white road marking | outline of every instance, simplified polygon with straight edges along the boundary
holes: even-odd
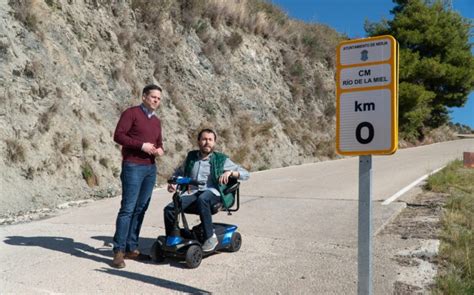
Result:
[[[404,188],[393,195],[389,198],[382,202],[382,205],[387,205],[389,204],[407,192],[414,187],[427,178],[431,175],[436,173],[445,167],[447,165],[445,165],[419,178]]]

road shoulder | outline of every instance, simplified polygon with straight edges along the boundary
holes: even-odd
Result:
[[[427,192],[423,191],[417,195],[405,198],[406,208],[402,210],[400,214],[384,227],[378,234],[378,242],[382,245],[388,244],[393,245],[391,262],[396,265],[396,277],[393,288],[393,294],[422,293],[429,293],[434,283],[434,279],[437,273],[437,256],[439,245],[440,219],[442,215],[444,205],[446,201],[446,194]]]

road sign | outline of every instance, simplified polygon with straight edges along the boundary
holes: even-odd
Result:
[[[375,37],[341,42],[337,49],[336,95],[337,99],[336,132],[336,148],[338,153],[342,155],[357,155],[392,154],[397,150],[398,144],[398,42],[391,36],[386,35]]]

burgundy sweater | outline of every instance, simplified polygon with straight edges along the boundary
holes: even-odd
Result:
[[[149,119],[139,105],[128,109],[123,112],[117,125],[114,135],[114,141],[121,145],[122,145],[122,151],[123,161],[139,164],[155,164],[155,156],[147,154],[140,149],[145,142],[153,143],[157,149],[159,147],[163,148],[162,142],[161,123],[159,119],[155,115],[150,118]]]

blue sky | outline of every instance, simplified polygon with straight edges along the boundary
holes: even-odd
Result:
[[[351,38],[365,38],[364,23],[366,19],[372,22],[380,21],[382,18],[393,19],[390,10],[394,7],[394,3],[390,0],[287,0],[269,0],[274,4],[282,8],[291,18],[295,18],[310,22],[323,23],[333,28],[339,32],[347,34]],[[468,101],[463,108],[453,108],[451,114],[452,122],[464,124],[474,128],[474,92],[470,93]],[[452,0],[453,9],[461,14],[461,15],[474,21],[474,0]],[[472,37],[470,43],[474,42]]]

